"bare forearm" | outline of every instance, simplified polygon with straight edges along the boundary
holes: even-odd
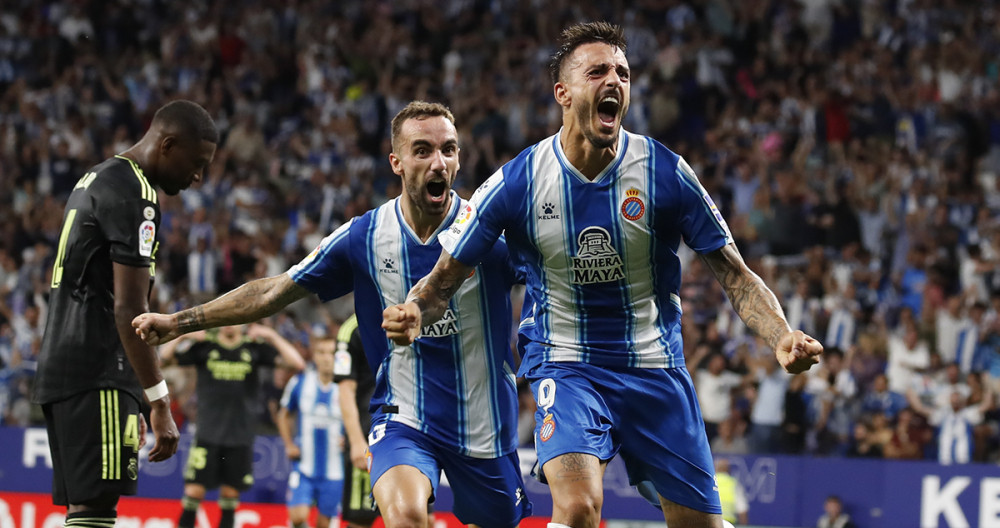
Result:
[[[279,434],[286,445],[291,445],[295,443],[292,436],[291,416],[288,410],[283,407],[278,413],[276,424]]]
[[[746,266],[734,245],[730,244],[722,249],[702,256],[722,286],[737,313],[750,330],[765,340],[772,349],[776,349],[781,337],[791,331],[780,304],[773,292],[768,288],[761,278]]]
[[[142,312],[134,309],[130,310],[122,307],[115,307],[115,321],[117,330],[127,357],[142,388],[148,388],[157,384],[163,379],[159,364],[159,359],[156,351],[135,334],[131,325],[132,318]]]
[[[286,275],[282,274],[277,276],[251,281],[205,304],[181,311],[177,315],[178,331],[185,333],[204,329],[252,322],[274,314],[289,304],[305,296],[309,292],[296,284]]]
[[[425,324],[436,322],[442,317],[448,305],[449,301],[468,277],[471,268],[452,258],[446,252],[442,251],[441,257],[431,272],[415,284],[408,294],[406,301],[415,303],[421,309],[421,321]]]

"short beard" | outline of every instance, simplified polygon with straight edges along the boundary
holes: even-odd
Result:
[[[588,131],[584,133],[585,138],[596,148],[601,149],[612,148],[617,142],[618,138],[617,134],[615,134],[609,138],[600,137]]]

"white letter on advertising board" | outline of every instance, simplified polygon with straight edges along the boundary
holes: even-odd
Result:
[[[957,498],[971,482],[970,477],[955,477],[948,481],[944,488],[940,488],[940,477],[935,475],[928,475],[923,478],[922,487],[921,512],[921,528],[938,528],[938,517],[943,515],[947,526],[954,528],[969,528],[969,524],[958,502]]]
[[[982,478],[980,485],[979,528],[1000,528],[1000,478]]]

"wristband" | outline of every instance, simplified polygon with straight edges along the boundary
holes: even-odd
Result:
[[[163,398],[169,394],[167,384],[165,380],[161,380],[159,383],[144,390],[146,396],[150,403]]]

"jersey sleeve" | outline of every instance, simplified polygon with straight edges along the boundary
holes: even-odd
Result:
[[[729,228],[718,208],[708,193],[700,183],[693,170],[683,158],[679,158],[676,173],[679,180],[680,195],[679,199],[681,232],[687,245],[697,253],[707,253],[719,249],[733,241]]]
[[[334,381],[338,382],[346,380],[357,380],[359,377],[359,361],[366,361],[363,348],[361,343],[360,330],[355,327],[348,342],[339,341],[335,357],[334,376]]]
[[[353,288],[353,272],[350,261],[350,242],[352,226],[356,226],[356,219],[352,219],[324,238],[316,248],[300,262],[288,270],[287,274],[298,285],[317,295],[325,302],[349,293]]]
[[[508,210],[507,190],[502,167],[478,188],[459,213],[450,227],[439,235],[438,239],[444,249],[454,258],[468,266],[474,266],[480,262],[491,249],[503,231],[507,220]]]
[[[146,193],[140,192],[139,185],[117,185],[105,184],[95,190],[93,196],[98,200],[97,211],[98,223],[102,232],[110,244],[110,257],[112,261],[135,267],[149,267],[152,260],[159,228],[160,216],[158,205],[147,199],[154,192],[151,187],[142,189]]]
[[[298,404],[302,377],[306,374],[303,372],[290,379],[284,390],[280,403],[281,407],[287,409],[292,412],[298,411]]]
[[[211,342],[205,341],[199,341],[194,343],[190,346],[185,348],[178,346],[174,356],[178,365],[187,366],[204,364],[208,351],[212,346]]]

